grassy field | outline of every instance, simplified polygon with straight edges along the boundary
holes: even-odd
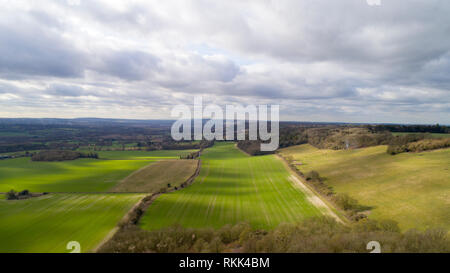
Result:
[[[430,133],[431,137],[436,138],[450,138],[450,134],[438,133]],[[397,136],[412,134],[417,134],[419,133],[402,132],[392,132],[392,135]]]
[[[19,158],[0,161],[0,192],[6,192],[12,189],[19,191],[27,189],[33,192],[94,192],[105,191],[116,185],[116,183],[134,171],[143,167],[151,162],[142,160],[108,160],[80,159],[71,161],[57,162],[34,162],[27,158]]]
[[[170,150],[166,151],[109,151],[99,152],[102,159],[79,159],[71,161],[55,162],[35,162],[30,160],[30,158],[22,158],[3,160],[0,161],[0,192],[6,192],[12,189],[19,191],[27,189],[33,192],[98,192],[110,190],[113,187],[120,181],[135,171],[153,162],[171,159],[178,159],[180,155],[188,154],[194,150]]]
[[[280,150],[284,156],[290,156],[299,163],[298,167],[300,171],[305,172],[312,170],[318,171],[321,176],[325,177],[325,182],[333,187],[336,192],[348,193],[352,197],[358,200],[361,204],[374,207],[368,217],[376,219],[392,219],[398,221],[400,226],[403,230],[414,228],[422,229],[436,227],[450,228],[450,149],[446,149],[419,153],[404,153],[393,156],[386,154],[386,146],[380,146],[354,150],[320,150],[308,145],[301,145]]]
[[[157,229],[177,223],[187,227],[212,227],[217,228],[227,224],[233,224],[239,222],[249,222],[254,228],[272,228],[283,222],[296,222],[307,217],[320,215],[324,212],[309,201],[308,197],[302,189],[294,185],[290,178],[291,174],[285,167],[280,159],[273,155],[251,157],[238,150],[233,143],[217,143],[214,147],[206,149],[201,157],[202,165],[200,174],[192,185],[182,190],[164,195],[155,200],[141,220],[141,227],[145,229]]]
[[[123,217],[143,196],[138,194],[106,194],[102,195],[92,194],[83,195],[69,194],[53,194],[31,199],[18,201],[8,201],[0,199],[0,252],[71,252],[65,248],[68,241],[78,241],[81,245],[81,252],[88,252],[97,246],[117,224]]]
[[[171,188],[178,187],[190,177],[194,174],[198,164],[198,160],[173,160],[171,161],[159,161],[149,165],[135,172],[122,181],[118,185],[110,190],[114,192],[140,192],[153,193],[158,191],[162,188],[168,189],[168,184],[170,184]]]

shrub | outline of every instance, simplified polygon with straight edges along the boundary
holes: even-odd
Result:
[[[305,177],[308,181],[309,180],[316,182],[322,181],[321,180],[319,173],[316,171],[313,170],[309,172],[305,175]]]
[[[239,141],[237,145],[239,149],[240,149],[247,153],[247,154],[254,155],[252,156],[259,155],[272,154],[275,152],[271,151],[261,151],[261,141],[245,140],[241,141]]]
[[[6,193],[6,196],[7,200],[17,200],[18,198],[17,194],[14,190],[10,190],[10,191]]]
[[[358,203],[356,199],[351,198],[348,194],[343,193],[339,193],[335,195],[335,203],[341,208],[345,210],[354,210],[358,209]]]

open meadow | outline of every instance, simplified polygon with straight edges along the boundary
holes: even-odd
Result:
[[[0,161],[0,192],[6,192],[12,190],[20,191],[26,189],[32,192],[100,192],[109,190],[125,177],[149,164],[162,160],[173,159],[178,159],[180,155],[186,155],[189,151],[180,151],[174,150],[172,151],[152,151],[148,152],[138,151],[110,151],[100,152],[103,159],[79,159],[70,161],[52,162],[32,161],[27,157],[3,160]]]
[[[413,228],[423,229],[439,227],[450,228],[450,149],[446,149],[417,153],[404,153],[393,156],[386,153],[386,146],[380,146],[351,150],[334,150],[318,149],[310,145],[306,144],[283,149],[279,151],[286,157],[290,157],[297,162],[297,168],[304,173],[313,170],[317,171],[327,184],[333,187],[334,191],[338,193],[346,193],[358,200],[360,204],[374,207],[369,213],[369,218],[378,219],[391,219],[397,221],[402,230]]]
[[[0,198],[0,252],[71,252],[65,248],[69,241],[76,241],[80,243],[82,252],[88,252],[94,249],[116,226],[124,216],[144,195],[137,194],[51,194],[40,197],[17,201],[8,201]]]
[[[192,185],[185,189],[160,196],[149,208],[141,220],[140,224],[142,228],[153,230],[169,226],[177,223],[185,227],[191,227],[195,228],[208,227],[218,228],[224,225],[242,222],[248,222],[255,228],[273,228],[284,222],[297,222],[309,217],[322,215],[326,209],[313,204],[302,188],[295,185],[290,173],[286,168],[281,160],[274,155],[251,157],[238,150],[233,143],[218,143],[204,151],[201,157],[202,165],[200,174]]]
[[[105,191],[116,185],[116,183],[134,171],[143,167],[152,161],[134,160],[107,160],[85,159],[79,159],[71,161],[55,162],[39,162],[31,161],[30,158],[19,158],[0,161],[0,192],[6,192],[12,189],[19,191],[27,189],[32,192],[98,192]]]

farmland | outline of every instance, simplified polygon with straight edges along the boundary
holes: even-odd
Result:
[[[256,228],[273,228],[284,222],[297,222],[309,217],[325,214],[325,208],[318,208],[309,201],[309,197],[301,187],[296,186],[291,179],[291,175],[280,159],[273,155],[251,157],[238,150],[233,143],[216,143],[214,147],[206,149],[201,157],[202,161],[202,166],[200,174],[191,186],[179,191],[162,195],[152,204],[141,220],[141,228],[152,230],[162,228],[177,223],[185,227],[210,227],[217,228],[227,224],[232,224],[240,222],[247,222]]]
[[[127,175],[138,169],[143,167],[152,161],[134,160],[109,160],[79,159],[71,161],[57,162],[34,162],[27,158],[12,159],[0,161],[0,192],[5,192],[13,189],[17,191],[27,189],[33,192],[95,192],[106,191]]]
[[[171,189],[178,187],[190,177],[194,174],[197,168],[198,162],[197,160],[174,160],[170,161],[159,161],[149,165],[135,172],[126,178],[110,191],[117,192],[140,192],[153,193],[158,191],[162,188],[167,189],[169,184]]]
[[[319,150],[308,144],[282,149],[281,152],[284,156],[293,158],[297,163],[297,168],[304,173],[315,169],[325,179],[325,183],[332,186],[336,193],[346,193],[358,200],[361,204],[373,207],[369,214],[369,218],[376,219],[392,219],[398,222],[402,230],[413,228],[423,229],[438,227],[450,228],[449,212],[450,208],[450,166],[450,149],[445,149],[419,153],[405,153],[393,156],[386,154],[386,146],[379,146],[361,149],[349,150]]]
[[[31,161],[29,157],[10,159],[0,161],[0,193],[14,189],[19,191],[27,189],[33,192],[53,192],[53,194],[17,201],[7,201],[4,194],[0,194],[0,252],[68,252],[65,245],[70,241],[79,241],[83,251],[90,251],[95,247],[113,230],[128,211],[146,195],[142,194],[125,194],[99,193],[85,194],[89,192],[101,192],[113,189],[118,192],[134,191],[152,193],[170,184],[177,187],[193,174],[197,167],[197,160],[179,160],[180,155],[186,155],[193,150],[173,151],[108,151],[100,152],[103,159],[81,159],[57,162],[42,162]]]
[[[88,252],[97,246],[117,224],[123,217],[143,196],[134,194],[110,194],[106,195],[88,194],[84,195],[72,194],[52,194],[26,200],[16,201],[8,201],[0,199],[0,252],[69,252],[66,248],[66,244],[70,241],[78,241],[81,245],[81,252]]]
[[[27,189],[33,192],[99,192],[108,190],[115,186],[118,182],[133,172],[153,162],[165,159],[176,159],[181,155],[189,153],[189,150],[185,151],[154,151],[150,152],[132,151],[105,151],[100,154],[106,159],[79,159],[71,161],[55,162],[38,162],[32,161],[28,158],[19,158],[0,161],[0,192],[5,192],[13,189],[18,191]]]

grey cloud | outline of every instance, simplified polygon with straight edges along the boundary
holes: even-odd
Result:
[[[99,72],[127,80],[140,80],[147,79],[159,69],[158,65],[160,61],[159,58],[147,53],[140,51],[112,51],[105,53],[101,53],[95,61],[91,60],[91,63],[88,68]]]
[[[58,33],[49,29],[42,27],[38,24],[42,21],[36,21],[29,18],[22,18],[22,16],[18,16],[7,23],[4,22],[0,23],[0,74],[4,77],[9,78],[29,76],[52,76],[65,78],[66,77],[81,77],[83,73],[82,64],[84,60],[84,56],[80,51],[75,48]]]
[[[58,96],[77,97],[85,95],[85,91],[82,87],[74,85],[60,84],[51,84],[48,89],[47,87],[46,93],[52,95]]]
[[[450,18],[450,2],[434,0],[398,0],[382,1],[382,7],[369,7],[364,0],[326,1],[195,1],[191,2],[167,1],[84,1],[78,6],[70,6],[63,0],[34,4],[18,1],[0,12],[0,78],[10,86],[0,84],[0,94],[17,94],[19,97],[7,97],[8,103],[38,109],[40,105],[65,105],[87,111],[85,115],[96,116],[95,109],[142,109],[160,104],[167,108],[181,101],[191,101],[192,95],[203,94],[214,102],[271,103],[281,104],[286,116],[319,120],[409,122],[420,121],[450,123]],[[206,45],[208,52],[194,52],[190,45]]]

